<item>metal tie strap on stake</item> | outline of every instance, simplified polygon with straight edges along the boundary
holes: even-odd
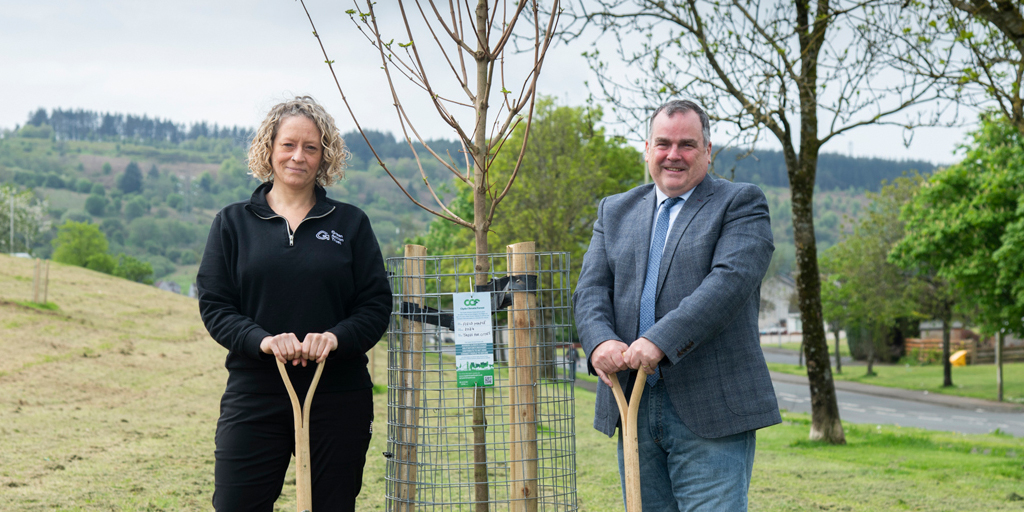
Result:
[[[304,405],[300,406],[297,395],[289,377],[284,363],[275,358],[280,373],[289,395],[293,411],[295,439],[296,475],[296,491],[297,495],[296,504],[298,512],[311,512],[312,504],[311,473],[311,464],[309,438],[309,424],[312,399],[326,362],[326,360],[318,364],[314,377],[305,398]]]
[[[609,376],[612,383],[612,390],[619,411],[623,438],[623,454],[625,475],[624,476],[626,492],[626,512],[642,512],[642,505],[640,487],[639,462],[637,427],[638,408],[646,385],[645,378],[640,377],[645,372],[637,371],[630,400],[627,404],[624,394],[616,374]]]

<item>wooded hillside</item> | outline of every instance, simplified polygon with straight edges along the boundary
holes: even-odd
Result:
[[[16,130],[0,130],[0,183],[34,192],[50,226],[33,238],[21,236],[16,225],[13,252],[31,252],[34,256],[49,257],[57,228],[67,220],[96,224],[108,239],[111,254],[123,253],[152,264],[155,279],[174,280],[186,291],[194,276],[213,215],[224,205],[248,198],[257,182],[246,173],[245,152],[253,129],[196,123],[190,126],[145,116],[54,109],[49,115],[42,109],[30,114],[26,124]],[[422,234],[432,218],[406,198],[382,170],[360,134],[353,132],[344,135],[352,156],[345,180],[327,190],[330,196],[366,210],[386,257],[398,254],[404,240]],[[816,231],[822,249],[838,241],[845,217],[855,218],[865,203],[863,193],[913,168],[926,174],[934,168],[928,163],[823,155],[819,172],[819,191],[816,197]],[[790,272],[793,264],[792,226],[785,169],[779,152],[760,151],[737,161],[737,151],[725,150],[717,157],[716,172],[761,185],[769,198],[777,250],[772,272]],[[368,130],[366,136],[413,196],[426,202],[429,197],[408,144],[387,132]],[[434,150],[449,156],[455,165],[466,166],[465,157],[456,141],[429,141]],[[432,183],[447,183],[449,172],[431,158],[422,158],[425,173]],[[445,186],[440,192],[447,202],[455,197],[455,187]],[[4,247],[9,246],[10,227],[0,226]],[[643,162],[637,161],[636,174],[643,174]],[[524,169],[520,179],[529,180],[529,169]]]

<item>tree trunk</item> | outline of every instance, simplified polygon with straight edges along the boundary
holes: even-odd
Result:
[[[474,177],[473,188],[474,210],[475,260],[476,286],[487,285],[489,272],[488,249],[488,215],[487,186],[485,173],[487,152],[487,117],[490,86],[489,77],[490,52],[487,39],[488,17],[488,5],[486,0],[479,0],[476,9],[476,24],[478,49],[475,55],[477,80],[476,96],[474,105],[476,114],[473,145],[471,149],[474,165]],[[487,462],[485,403],[485,388],[476,388],[474,395],[473,420],[474,455],[475,512],[485,512],[489,511],[489,496]]]
[[[1002,402],[1004,397],[1003,390],[1004,379],[1003,378],[1003,344],[1004,336],[1001,330],[996,335],[995,357],[995,361],[997,373],[997,400]]]
[[[812,419],[810,438],[836,444],[845,444],[845,437],[840,419],[825,334],[820,292],[820,279],[813,221],[813,193],[819,149],[817,107],[818,109],[817,57],[824,42],[829,9],[828,0],[817,0],[816,7],[821,16],[812,15],[809,0],[795,0],[795,5],[798,24],[798,36],[801,52],[799,77],[797,81],[800,114],[799,157],[795,152],[791,136],[782,141],[790,183],[796,257],[798,268],[797,287],[803,330],[804,352],[811,395]]]
[[[836,373],[841,374],[842,371],[841,366],[840,340],[840,329],[837,327],[834,332],[835,342]]]
[[[873,364],[875,360],[875,350],[874,339],[872,339],[868,345],[868,352],[867,363],[866,376],[874,376],[875,374],[873,371]]]
[[[952,364],[950,360],[951,342],[950,316],[948,312],[942,317],[943,329],[942,347],[943,369],[943,387],[953,387],[951,372]]]

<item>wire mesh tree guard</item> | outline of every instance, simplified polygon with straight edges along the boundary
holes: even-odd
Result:
[[[427,256],[425,247],[408,245],[403,258],[389,258],[387,263],[394,300],[388,335],[388,438],[386,478],[387,511],[539,512],[576,510],[575,416],[571,361],[560,356],[559,345],[571,343],[571,314],[568,252],[535,252],[533,242],[509,245],[507,254],[489,254],[488,285],[476,286],[475,255]],[[454,298],[469,291],[474,299],[491,300],[487,312],[492,326],[490,343],[477,345],[494,361],[489,373],[487,362],[463,364],[471,350],[463,324]],[[467,388],[467,375],[484,375]]]

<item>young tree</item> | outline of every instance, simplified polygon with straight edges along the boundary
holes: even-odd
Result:
[[[598,74],[598,84],[605,96],[616,105],[616,111],[634,126],[645,126],[645,120],[654,107],[669,98],[688,96],[705,105],[718,130],[725,129],[744,148],[770,136],[782,147],[790,184],[798,276],[797,283],[812,404],[811,438],[836,443],[845,443],[830,367],[821,310],[820,281],[812,202],[820,148],[835,137],[866,124],[891,124],[909,128],[932,120],[895,116],[909,106],[934,99],[934,79],[917,75],[895,76],[884,72],[892,66],[878,51],[878,47],[903,43],[892,35],[904,21],[897,0],[787,0],[765,3],[748,0],[657,2],[642,0],[596,0],[599,8],[581,15],[582,20],[619,39],[619,57],[640,76],[611,72],[597,50],[587,54]],[[624,47],[634,41],[637,48]]]
[[[429,206],[409,193],[407,186],[374,151],[378,163],[413,202],[436,216],[470,229],[474,234],[479,284],[484,284],[489,265],[484,255],[488,252],[487,235],[498,205],[504,199],[517,176],[530,131],[537,83],[546,52],[552,41],[560,11],[559,0],[552,0],[550,8],[542,8],[537,0],[510,3],[504,0],[477,0],[474,12],[464,11],[459,3],[439,7],[434,0],[416,3],[416,11],[407,10],[404,1],[397,2],[404,33],[398,41],[381,31],[378,17],[373,2],[366,2],[366,11],[351,9],[347,12],[379,56],[404,138],[417,162],[420,175],[416,179],[425,183],[433,205]],[[455,132],[464,148],[465,168],[450,154],[439,154],[419,134],[403,106],[398,80],[406,79],[423,91],[443,122]],[[471,187],[473,200],[473,220],[467,220],[451,211],[437,194],[420,162],[421,155],[412,144],[416,141],[457,179]],[[489,171],[496,154],[506,143],[513,130],[521,124],[526,126],[515,168],[503,182],[496,182]],[[505,60],[511,58],[509,47],[518,38],[532,39],[532,64],[518,85],[506,80],[513,75],[505,69]],[[430,74],[438,71],[424,66],[427,58],[437,56],[453,77],[454,88],[444,86],[442,81],[432,81]],[[344,101],[348,105],[329,56],[320,45]],[[431,35],[420,40],[414,37],[413,24]],[[449,89],[465,94],[465,101],[448,94]],[[500,99],[493,109],[492,96],[500,92]],[[433,56],[429,51],[431,38],[436,46]],[[468,111],[469,123],[461,116],[460,111]],[[470,71],[466,65],[468,61],[476,66]],[[374,145],[363,135],[372,151]],[[310,16],[315,36],[320,39]]]
[[[474,234],[476,286],[486,285],[488,280],[488,233],[498,205],[506,196],[518,174],[529,137],[538,78],[561,11],[559,0],[551,0],[550,7],[542,9],[539,0],[477,0],[471,13],[469,2],[449,2],[445,5],[435,0],[415,0],[415,10],[407,10],[405,0],[396,2],[401,21],[380,23],[372,0],[367,0],[365,10],[349,9],[347,13],[375,50],[389,85],[391,97],[405,139],[416,162],[430,198],[420,202],[374,151],[377,161],[410,200],[434,215],[471,230]],[[465,167],[452,155],[437,153],[413,125],[405,109],[396,81],[405,79],[422,91],[443,122],[456,133],[464,149]],[[472,188],[473,218],[468,219],[453,212],[437,194],[420,161],[421,153],[412,145],[415,139],[457,179]],[[486,510],[488,499],[483,387],[476,391],[473,415],[475,449],[474,454],[477,510]],[[495,180],[490,170],[493,159],[520,122],[526,126],[515,167],[504,182]],[[521,80],[511,80],[513,68],[504,64],[515,57],[509,46],[520,40],[532,41],[530,62]],[[343,99],[352,113],[329,58],[307,9],[311,26]],[[450,88],[435,76],[436,69],[444,69],[453,80]],[[405,32],[396,36],[381,31],[380,26],[402,26]],[[444,63],[438,68],[427,68],[425,63]],[[414,36],[413,26],[417,26],[417,34],[430,34],[422,38]],[[459,100],[448,91],[465,96]],[[500,91],[500,100],[491,103]],[[467,70],[467,61],[474,67]]]
[[[985,116],[961,162],[933,175],[901,212],[901,217],[906,223],[906,235],[893,249],[892,259],[906,267],[921,266],[934,270],[937,276],[949,281],[960,302],[976,309],[975,316],[985,333],[996,335],[998,399],[1002,401],[1002,378],[1001,349],[1003,333],[1010,332],[1024,335],[1024,235],[1024,134],[1009,120],[1003,117]]]

